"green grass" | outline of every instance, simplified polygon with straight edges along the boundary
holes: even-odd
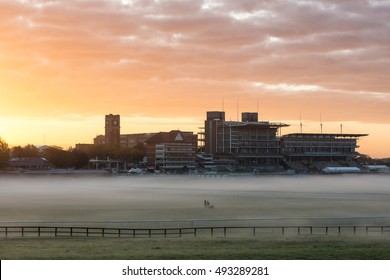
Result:
[[[381,259],[390,259],[390,239],[386,238],[328,237],[313,237],[304,236],[291,238],[268,238],[262,239],[258,238],[248,239],[223,238],[207,239],[196,238],[192,239],[181,238],[156,239],[106,238],[0,238],[0,259],[81,259],[109,259],[113,260],[128,259],[158,259],[162,260],[171,259],[234,259],[247,260],[251,259],[298,260],[347,260],[358,259],[362,260]]]

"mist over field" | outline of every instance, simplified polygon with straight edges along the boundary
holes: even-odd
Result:
[[[390,221],[390,188],[388,175],[348,175],[326,176],[253,176],[208,178],[196,176],[82,176],[63,176],[59,175],[43,176],[0,176],[0,223],[105,223],[135,225],[141,220],[147,220],[154,223],[166,223],[174,221],[189,221],[198,225],[222,224],[239,219],[241,223],[258,224],[312,224],[345,223],[349,224],[364,223],[381,223]],[[204,199],[215,205],[214,209],[204,208]]]

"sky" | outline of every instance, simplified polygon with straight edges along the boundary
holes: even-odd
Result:
[[[207,111],[225,110],[227,120],[239,120],[242,112],[259,112],[259,120],[289,123],[290,127],[282,129],[282,134],[299,132],[301,122],[303,132],[320,132],[320,122],[324,133],[341,133],[341,124],[344,133],[369,133],[359,143],[359,152],[375,157],[390,157],[390,0],[321,0],[315,1],[293,0],[198,0],[0,0],[0,135],[10,146],[31,144],[40,145],[55,145],[67,148],[78,143],[92,143],[95,136],[104,133],[104,116],[111,113],[121,115],[121,134],[178,130],[198,132],[203,125]]]

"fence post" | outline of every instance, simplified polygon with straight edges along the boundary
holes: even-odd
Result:
[[[134,239],[136,234],[135,233],[135,229],[133,229],[133,237]]]
[[[368,226],[366,226],[366,237],[368,234]]]
[[[328,227],[326,225],[326,235],[328,235]]]
[[[211,228],[211,236],[212,238],[214,234],[213,233],[213,228],[211,226],[210,230]]]
[[[298,235],[300,235],[300,227],[299,226],[297,227],[298,231]]]
[[[104,227],[103,229],[102,227],[102,237],[104,237],[105,231]]]
[[[225,226],[224,228],[224,237],[226,237],[227,232],[227,228]]]
[[[197,230],[198,229],[194,228],[194,237],[198,236],[197,235]]]
[[[341,227],[339,225],[338,230],[338,235],[342,234],[341,233]]]
[[[89,236],[89,228],[86,228],[86,234],[88,238]]]
[[[24,237],[24,227],[22,225],[22,237]]]
[[[314,227],[310,226],[310,235],[314,234],[313,233],[313,228]]]
[[[286,235],[285,234],[285,229],[286,228],[282,227],[282,236]]]
[[[182,237],[182,229],[180,227],[179,232],[179,237]]]
[[[164,237],[167,238],[167,229],[164,229]]]
[[[253,236],[256,236],[256,229],[257,228],[253,227]]]
[[[121,235],[121,229],[118,229],[118,236],[120,239]]]
[[[384,227],[382,225],[381,230],[381,234],[383,237],[384,231]]]
[[[41,236],[40,231],[41,227],[38,227],[38,237],[40,237]]]
[[[5,235],[7,238],[8,234],[8,227],[5,227]]]
[[[356,236],[356,226],[354,226],[354,236]]]
[[[73,227],[71,227],[70,230],[70,236],[73,236]]]

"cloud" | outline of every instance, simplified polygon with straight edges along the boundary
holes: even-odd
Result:
[[[274,91],[298,92],[303,92],[307,91],[312,92],[317,92],[325,90],[321,87],[316,85],[297,85],[281,83],[282,84],[270,84],[256,83],[255,81],[254,86],[257,87],[261,87],[267,90]]]
[[[388,81],[390,70],[390,48],[389,1],[322,0],[318,1],[268,0],[263,1],[245,0],[154,1],[150,0],[71,0],[26,0],[22,1],[2,0],[0,6],[0,82],[4,107],[3,114],[52,114],[57,105],[70,114],[101,114],[108,110],[164,117],[183,114],[187,117],[197,117],[207,109],[219,108],[223,97],[249,99],[259,97],[276,112],[272,116],[288,119],[282,109],[291,114],[289,106],[306,106],[312,110],[327,103],[335,115],[343,115],[340,104],[349,100],[350,119],[362,120],[368,116],[370,120],[390,121],[388,111],[390,88]],[[368,113],[363,115],[359,110],[363,103]]]

